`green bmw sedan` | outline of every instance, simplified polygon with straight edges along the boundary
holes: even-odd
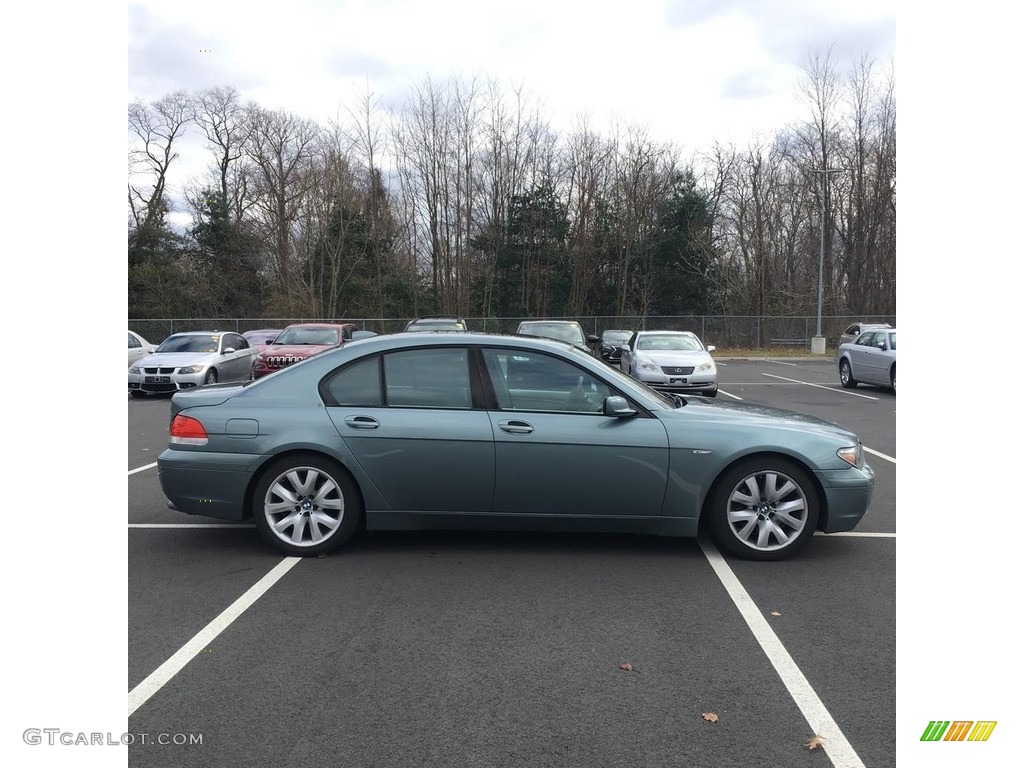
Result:
[[[516,336],[402,333],[357,341],[310,358],[255,381],[179,392],[172,397],[169,445],[158,458],[159,480],[172,508],[187,514],[253,522],[267,542],[288,555],[316,555],[341,547],[360,525],[369,530],[467,529],[625,532],[694,537],[704,527],[725,550],[752,560],[779,560],[805,546],[815,530],[828,533],[853,530],[868,509],[874,478],[857,435],[839,425],[802,414],[746,403],[662,394],[565,342]]]

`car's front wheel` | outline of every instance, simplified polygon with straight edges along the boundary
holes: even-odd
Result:
[[[721,477],[709,499],[706,513],[711,532],[718,543],[732,553],[751,560],[778,560],[790,556],[807,542],[817,527],[819,515],[819,501],[813,482],[805,471],[792,462],[780,457],[758,457],[738,463]]]
[[[132,398],[137,399],[145,399],[149,394],[140,390],[129,390],[129,394]]]
[[[845,388],[855,388],[858,384],[857,380],[853,377],[849,361],[845,358],[840,362],[839,369],[839,375],[841,384]]]
[[[703,391],[701,394],[705,397],[713,398],[717,397],[718,391],[717,386],[715,389]]]
[[[297,454],[275,461],[264,471],[254,490],[252,514],[257,528],[267,541],[286,554],[301,556],[316,555],[334,550],[346,542],[355,531],[362,513],[362,501],[354,482],[340,465],[324,457],[312,454]]]
[[[217,378],[217,373],[215,369],[211,368],[207,373],[204,380],[204,384],[207,385],[216,384],[218,379]]]

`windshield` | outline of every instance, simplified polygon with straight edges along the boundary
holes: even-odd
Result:
[[[331,328],[304,328],[296,327],[284,330],[274,341],[273,345],[321,345],[332,346],[338,344],[338,330]]]
[[[629,331],[604,331],[602,335],[602,340],[606,342],[623,343],[628,342],[633,333]]]
[[[523,323],[520,327],[519,333],[549,338],[577,345],[584,345],[585,341],[582,331],[577,324],[532,323]]]
[[[699,341],[694,336],[686,334],[662,335],[639,336],[635,349],[647,351],[689,351],[702,350],[703,348]]]
[[[218,352],[220,336],[216,335],[174,335],[168,338],[155,350],[160,353],[175,353],[184,352],[214,354]]]

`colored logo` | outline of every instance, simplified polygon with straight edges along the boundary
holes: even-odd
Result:
[[[987,741],[998,721],[930,721],[921,737],[920,741]]]

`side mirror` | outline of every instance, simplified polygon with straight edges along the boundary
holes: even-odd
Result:
[[[600,339],[597,335],[591,334],[587,336],[587,343],[592,345],[600,343]]]
[[[233,353],[237,351],[234,347],[227,347],[223,350],[224,354],[226,354]]]
[[[626,399],[620,396],[610,396],[605,398],[603,405],[603,412],[605,416],[621,418],[637,416],[637,411],[632,409],[629,405]]]
[[[715,351],[716,347],[713,345],[708,345],[706,348],[709,353]]]

